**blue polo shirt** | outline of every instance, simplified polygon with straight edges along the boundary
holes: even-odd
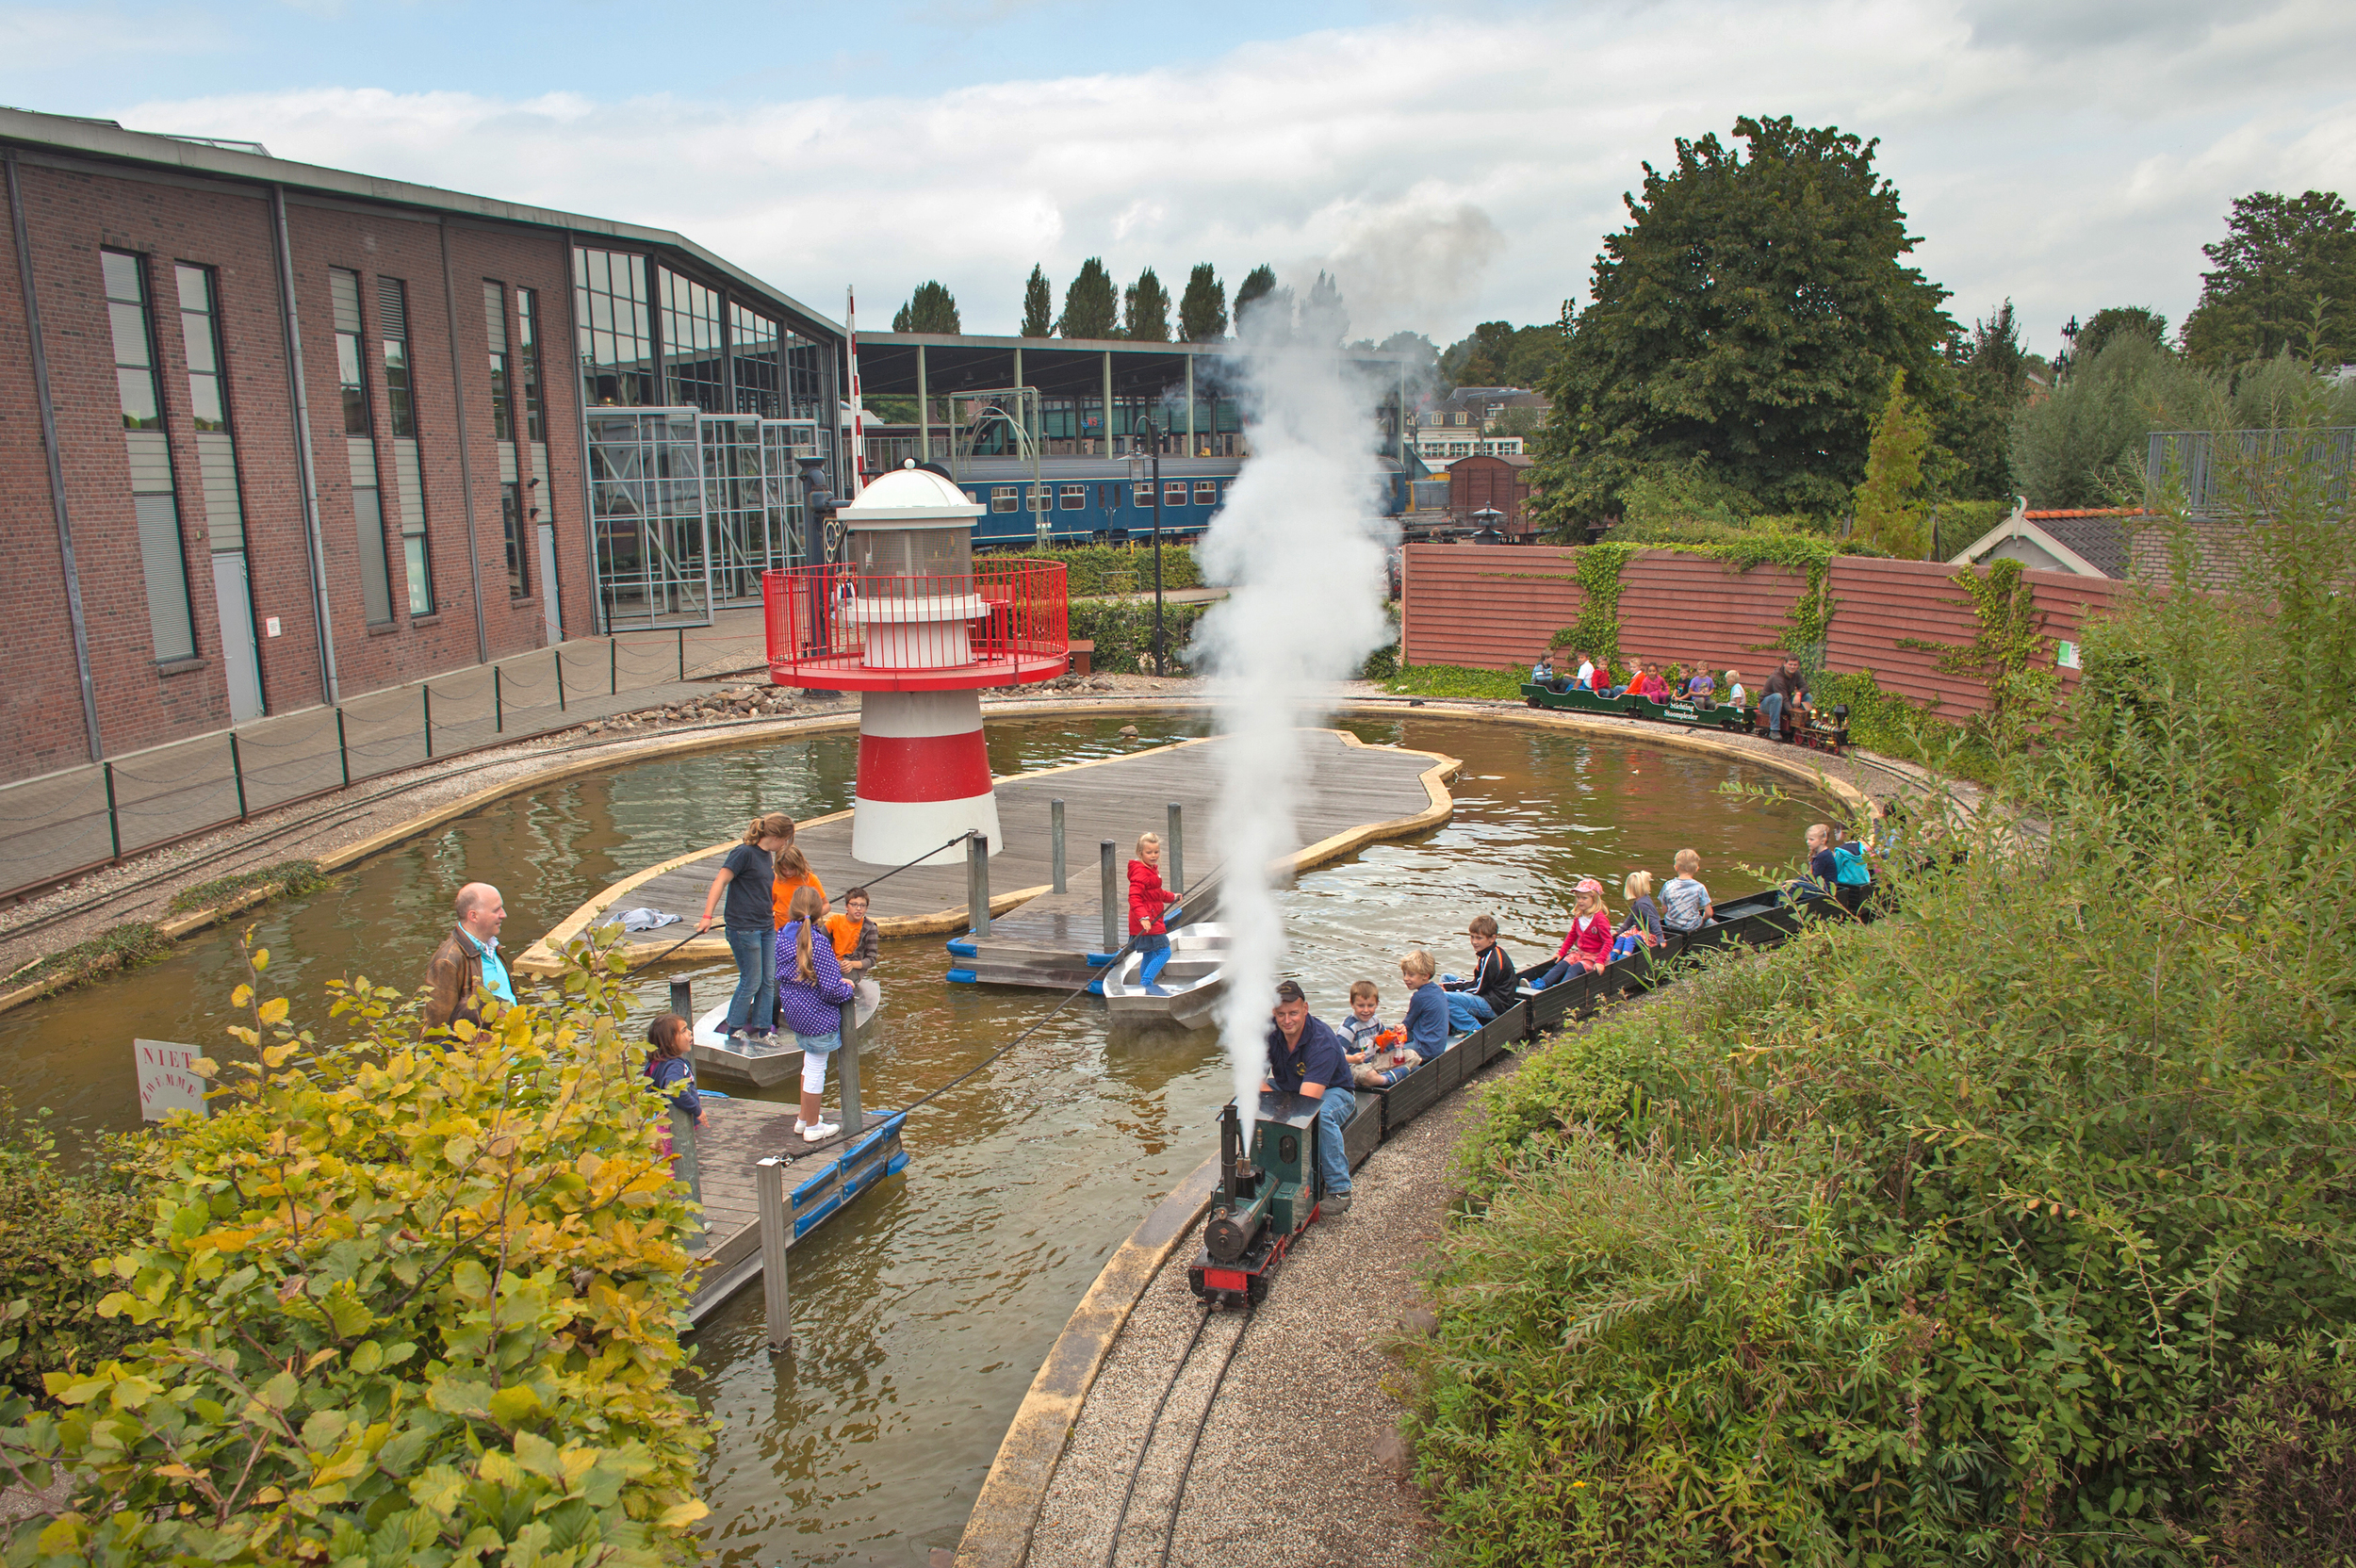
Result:
[[[1268,1084],[1277,1091],[1296,1094],[1305,1083],[1320,1084],[1328,1088],[1350,1087],[1353,1082],[1352,1070],[1346,1057],[1345,1048],[1330,1027],[1312,1015],[1306,1020],[1297,1048],[1288,1049],[1281,1030],[1271,1026],[1268,1037]]]
[[[498,940],[495,937],[486,942],[478,940],[461,927],[457,934],[480,956],[482,971],[482,988],[510,1006],[515,1004],[516,1000],[507,970],[498,951]]]

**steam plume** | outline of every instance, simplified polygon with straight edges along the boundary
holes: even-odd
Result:
[[[1379,520],[1380,477],[1370,409],[1376,396],[1331,349],[1341,334],[1335,321],[1302,320],[1299,332],[1265,304],[1240,320],[1242,393],[1251,454],[1204,537],[1201,551],[1208,578],[1232,589],[1199,623],[1193,652],[1211,674],[1217,707],[1221,780],[1212,825],[1224,872],[1219,918],[1234,933],[1219,1023],[1247,1131],[1256,1109],[1273,988],[1288,950],[1269,867],[1293,849],[1302,771],[1301,728],[1324,717],[1336,681],[1350,677],[1389,635],[1383,605],[1388,523]]]

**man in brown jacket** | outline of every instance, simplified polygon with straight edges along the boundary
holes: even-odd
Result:
[[[499,890],[487,884],[470,883],[461,889],[453,904],[457,923],[434,953],[425,974],[431,992],[423,1015],[426,1028],[445,1027],[460,1019],[480,1023],[483,996],[493,996],[510,1005],[516,1000],[496,940],[505,914]]]

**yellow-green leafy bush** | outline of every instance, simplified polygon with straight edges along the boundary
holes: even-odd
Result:
[[[116,1288],[100,1305],[140,1335],[121,1359],[48,1379],[51,1409],[14,1408],[0,1437],[0,1459],[35,1485],[60,1465],[73,1482],[72,1512],[18,1527],[7,1562],[530,1563],[554,1568],[686,1560],[685,1529],[706,1511],[694,1494],[695,1454],[709,1441],[695,1406],[677,1390],[688,1259],[678,1243],[688,1214],[654,1142],[661,1104],[620,1027],[627,1001],[619,959],[579,946],[557,992],[422,1043],[396,991],[361,980],[331,987],[342,1044],[291,1023],[288,999],[258,997],[266,952],[236,1000],[254,1020],[233,1030],[259,1062],[221,1064],[212,1116],[175,1126],[148,1237],[108,1265]]]

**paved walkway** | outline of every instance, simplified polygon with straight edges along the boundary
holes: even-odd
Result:
[[[723,611],[711,627],[581,639],[436,675],[425,680],[349,697],[338,707],[307,708],[156,747],[0,787],[0,898],[341,784],[408,769],[427,760],[529,736],[708,691],[696,681],[759,665],[764,658],[760,611]]]

